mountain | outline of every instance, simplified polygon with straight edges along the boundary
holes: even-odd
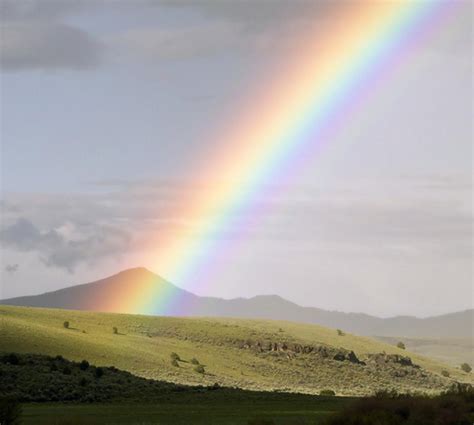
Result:
[[[349,313],[330,311],[312,307],[303,307],[275,295],[263,295],[250,298],[223,299],[212,297],[201,297],[179,288],[144,268],[133,268],[95,282],[80,285],[38,295],[1,300],[0,304],[9,305],[125,313],[141,313],[140,309],[131,306],[128,300],[141,294],[153,287],[157,293],[166,293],[179,302],[178,316],[240,317],[283,320],[296,322],[309,323],[341,329],[355,334],[373,336],[399,336],[417,338],[421,337],[438,338],[473,338],[474,309],[428,318],[419,318],[408,316],[402,316],[390,318],[380,318],[360,313]],[[158,307],[150,313],[159,315],[163,313]]]

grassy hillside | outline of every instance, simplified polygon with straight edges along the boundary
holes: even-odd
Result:
[[[402,339],[407,349],[415,353],[435,359],[442,362],[456,367],[463,363],[474,365],[474,340],[471,338],[403,338],[385,337],[381,336],[375,338],[381,341],[391,344],[395,344]]]
[[[458,370],[372,339],[346,334],[340,337],[335,330],[311,325],[261,320],[160,317],[4,306],[0,306],[0,346],[2,351],[61,355],[68,359],[78,361],[85,359],[99,366],[114,366],[143,377],[185,384],[206,385],[218,384],[257,390],[286,390],[311,393],[316,393],[324,389],[333,389],[337,394],[362,395],[384,388],[396,388],[401,391],[417,390],[424,391],[438,391],[447,387],[455,380],[472,382],[472,377]],[[200,373],[192,362],[193,357],[203,366],[205,373]],[[171,353],[177,353],[182,360],[172,364]],[[409,356],[416,367],[408,363],[401,356]],[[449,371],[450,377],[440,376],[443,369]],[[69,321],[70,329],[63,328],[63,321]],[[114,334],[113,327],[117,328],[119,334]]]

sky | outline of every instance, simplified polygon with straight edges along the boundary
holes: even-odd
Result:
[[[256,99],[260,87],[268,82],[291,55],[308,27],[316,27],[322,38],[336,29],[337,13],[344,1],[249,1],[83,0],[0,0],[1,200],[0,242],[1,246],[0,298],[36,294],[98,279],[130,267],[143,266],[166,277],[153,245],[163,232],[197,225],[175,215],[175,206],[194,193],[212,191],[215,181],[206,181],[196,170],[212,166],[213,153],[226,145],[225,132]],[[380,316],[409,315],[426,316],[473,308],[472,118],[472,2],[456,1],[456,10],[346,119],[342,127],[291,181],[282,177],[266,183],[274,189],[260,192],[253,208],[241,212],[244,226],[227,228],[215,235],[218,248],[206,258],[206,281],[197,285],[192,282],[173,282],[197,294],[232,298],[274,293],[302,305],[351,312],[363,312]]]

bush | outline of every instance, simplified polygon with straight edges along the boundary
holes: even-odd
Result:
[[[64,375],[71,375],[72,371],[70,367],[69,366],[65,366],[62,371]]]
[[[192,358],[191,361],[191,363],[195,365],[199,365],[200,363],[196,358]]]
[[[90,366],[88,361],[86,360],[82,360],[79,366],[82,371],[83,369],[83,371],[88,369],[89,367]]]
[[[194,371],[196,371],[198,373],[203,374],[205,373],[205,369],[204,366],[200,365],[196,365],[198,366],[195,366]]]
[[[177,353],[173,352],[170,355],[170,356],[172,360],[181,361],[180,357]]]
[[[329,389],[324,389],[326,390],[321,390],[319,394],[321,396],[334,396],[336,395],[334,391]]]
[[[442,376],[445,377],[449,377],[450,375],[449,371],[445,370],[442,370],[441,373]]]
[[[63,326],[65,329],[69,329],[70,326],[70,322],[68,321],[64,321]]]
[[[101,378],[103,376],[104,372],[104,371],[101,367],[97,367],[95,370],[95,377],[97,378]]]
[[[179,364],[177,360],[176,359],[172,359],[171,362],[172,366],[177,367],[179,367]]]
[[[401,349],[405,350],[406,348],[404,343],[400,341],[397,343],[397,347],[400,349]]]
[[[345,335],[343,331],[341,329],[337,329],[337,332],[338,336],[343,336]]]
[[[118,334],[118,328],[114,326],[113,328],[113,332],[114,334]]]
[[[4,399],[0,399],[0,423],[3,425],[18,425],[22,422],[20,420],[21,412],[21,406],[19,402],[13,399],[6,398]]]
[[[86,386],[89,382],[85,377],[82,377],[79,381],[79,385],[82,387]]]
[[[8,363],[12,365],[18,365],[20,362],[20,360],[17,354],[13,353],[8,354],[3,356],[3,361],[4,363]]]
[[[470,373],[472,369],[470,365],[467,363],[463,363],[462,365],[461,363],[461,368],[464,372],[469,373]]]
[[[429,425],[435,424],[444,425],[467,425],[471,423],[469,401],[472,394],[472,389],[465,388],[460,392],[454,392],[435,397],[421,396],[398,395],[397,397],[387,396],[369,397],[356,400],[330,418],[326,425]]]

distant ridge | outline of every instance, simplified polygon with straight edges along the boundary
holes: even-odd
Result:
[[[96,281],[34,296],[26,296],[0,300],[0,304],[8,305],[126,313],[140,313],[123,308],[117,309],[117,299],[126,294],[131,294],[138,283],[146,280],[149,284],[160,285],[175,293],[176,298],[191,313],[181,312],[181,316],[239,317],[272,319],[315,324],[344,330],[355,334],[371,336],[394,336],[442,338],[440,337],[473,338],[474,309],[421,319],[409,316],[401,316],[384,319],[361,313],[346,313],[310,307],[303,307],[275,295],[262,295],[250,298],[239,298],[227,300],[213,297],[201,297],[179,288],[144,268],[135,268],[123,271],[115,275]],[[154,314],[161,314],[157,310]]]

